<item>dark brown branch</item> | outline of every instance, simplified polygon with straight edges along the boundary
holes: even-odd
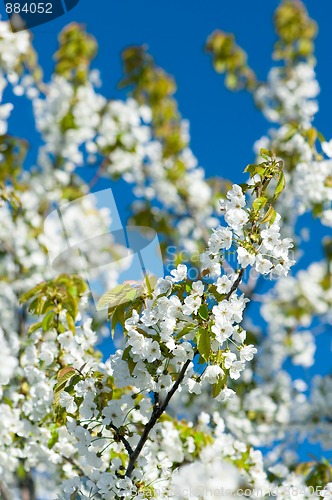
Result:
[[[11,496],[6,484],[1,480],[0,481],[0,498],[4,500],[11,500]]]
[[[166,409],[171,399],[181,383],[182,382],[188,367],[192,360],[187,360],[184,364],[179,374],[177,379],[168,393],[165,399],[160,406],[157,401],[153,408],[152,414],[147,424],[145,425],[143,433],[133,453],[129,455],[129,463],[126,472],[126,477],[131,477],[136,462],[148,438],[150,432],[160,417]]]
[[[20,489],[22,500],[36,500],[35,488],[34,481],[30,473],[28,473],[24,479],[20,481]]]
[[[242,279],[244,273],[244,269],[241,269],[238,275],[238,276],[234,282],[232,286],[225,299],[228,300],[231,296],[234,291],[238,288]]]
[[[123,444],[125,448],[129,455],[130,457],[134,452],[134,451],[129,443],[125,437],[124,437],[116,426],[112,424],[110,424],[110,426],[115,433],[115,437],[120,440]]]

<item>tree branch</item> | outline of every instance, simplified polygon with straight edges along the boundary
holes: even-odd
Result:
[[[4,500],[11,500],[11,496],[9,490],[7,486],[4,482],[5,481],[0,480],[0,498]]]
[[[150,432],[160,417],[166,409],[171,399],[180,385],[191,362],[192,361],[188,359],[184,364],[179,374],[177,379],[161,405],[159,402],[159,394],[154,393],[154,404],[152,414],[147,424],[145,425],[143,433],[135,449],[130,452],[126,446],[126,448],[129,454],[129,461],[125,476],[130,478],[134,469],[137,460],[148,438]],[[227,301],[231,297],[232,293],[237,289],[242,279],[244,273],[244,269],[240,269],[238,275],[226,297]]]
[[[36,500],[35,488],[34,481],[30,473],[28,473],[24,479],[20,482],[20,489],[22,500]]]
[[[134,469],[135,464],[148,438],[150,432],[160,417],[166,409],[171,399],[181,383],[182,382],[188,367],[191,362],[192,361],[188,359],[184,364],[179,374],[177,379],[168,393],[165,399],[161,405],[159,405],[158,399],[154,405],[151,417],[147,424],[145,425],[143,433],[135,449],[129,456],[130,457],[128,465],[126,472],[126,476],[130,478]]]
[[[241,281],[244,273],[244,269],[241,269],[239,272],[238,276],[234,282],[231,288],[226,296],[226,300],[228,300],[231,296],[234,291],[238,288]]]
[[[122,442],[125,448],[129,455],[130,457],[134,452],[134,451],[129,443],[125,437],[120,433],[118,428],[114,425],[111,422],[110,426],[115,433],[117,438]]]

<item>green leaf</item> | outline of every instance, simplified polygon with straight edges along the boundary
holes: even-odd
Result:
[[[71,367],[65,367],[59,371],[57,377],[59,382],[61,382],[65,380],[68,380],[72,375],[76,373],[76,372],[75,368]]]
[[[213,398],[216,398],[218,396],[222,389],[224,385],[224,381],[223,377],[219,377],[218,382],[212,385],[212,394]]]
[[[29,327],[27,333],[29,334],[27,335],[34,333],[37,329],[42,328],[42,322],[38,322],[34,324],[33,324]]]
[[[133,360],[130,356],[127,362],[130,375],[132,376],[137,363],[133,361]]]
[[[133,372],[133,371],[136,365],[136,364],[133,360],[130,354],[131,346],[128,346],[124,351],[122,356],[122,360],[126,361],[128,366],[129,371],[132,376]]]
[[[54,318],[55,314],[53,311],[51,311],[46,314],[41,323],[41,325],[44,331],[48,331],[51,323]]]
[[[76,374],[76,370],[72,367],[65,367],[59,371],[57,376],[58,382],[55,386],[54,385],[53,391],[55,395],[54,402],[56,408],[59,404],[59,400],[61,392],[65,389],[67,382]]]
[[[273,155],[274,154],[270,151],[264,148],[261,148],[260,151],[260,156],[266,160],[270,160],[270,159]]]
[[[65,309],[66,309],[73,319],[74,321],[78,313],[78,305],[75,299],[69,294],[68,294],[63,302],[63,305]]]
[[[206,363],[205,359],[200,355],[199,354],[198,363],[201,365],[205,365]]]
[[[136,298],[137,290],[133,288],[134,289],[129,290],[126,294],[126,299],[131,302]]]
[[[287,131],[283,138],[283,141],[287,142],[289,140],[294,136],[297,131],[297,129],[293,127],[290,127],[288,131],[288,133]]]
[[[120,320],[119,315],[119,309],[117,306],[114,311],[112,316],[111,323],[111,330],[112,340],[114,337],[116,327]]]
[[[157,281],[157,277],[155,275],[149,274],[149,275],[147,274],[144,281],[149,295],[151,296],[154,289],[155,289]]]
[[[321,142],[325,142],[326,140],[324,136],[321,132],[317,131],[317,134],[318,138]]]
[[[40,305],[40,302],[39,297],[36,297],[30,304],[28,308],[29,313],[35,314],[34,313],[38,314],[38,309]]]
[[[321,203],[317,203],[313,205],[313,217],[320,217],[323,211],[323,204]]]
[[[52,449],[54,445],[58,442],[59,437],[58,432],[56,428],[54,428],[51,433],[51,437],[48,442],[47,444],[49,449]]]
[[[274,208],[273,208],[271,204],[268,210],[265,215],[261,221],[261,223],[265,223],[269,222],[271,226],[275,220],[277,214]]]
[[[57,377],[59,382],[55,385],[54,390],[55,394],[56,393],[62,390],[65,386],[68,380],[72,378],[75,375],[76,371],[73,367],[67,367],[60,370]]]
[[[262,165],[266,165],[265,164],[261,164],[257,166],[256,170],[255,174],[256,172],[259,176],[263,177],[264,176],[266,171],[266,167]]]
[[[67,312],[66,314],[66,318],[69,329],[74,333],[75,333],[75,321],[74,321],[72,316]]]
[[[199,309],[198,312],[199,317],[205,321],[208,319],[209,312],[208,308],[206,304],[202,304]]]
[[[254,175],[258,174],[262,176],[264,175],[266,168],[266,167],[265,163],[261,163],[259,164],[249,164],[244,171],[245,172],[249,172],[251,179]]]
[[[182,329],[175,335],[175,339],[178,340],[182,338],[185,335],[191,332],[192,332],[192,330],[196,328],[196,325],[194,324],[191,324],[187,325]]]
[[[259,211],[260,210],[266,205],[268,199],[266,197],[262,196],[258,198],[253,202],[253,207],[254,209]]]
[[[98,310],[102,309],[106,306],[110,305],[109,306],[113,307],[125,302],[129,302],[134,299],[130,297],[136,297],[136,290],[131,287],[127,282],[126,284],[122,284],[117,286],[111,290],[105,293],[100,299],[97,306]],[[129,298],[127,298],[127,294],[129,294]]]
[[[281,172],[279,176],[278,180],[274,194],[274,199],[277,199],[285,188],[285,177],[283,172]]]
[[[197,346],[200,354],[206,362],[207,361],[208,361],[210,354],[211,350],[211,346],[210,335],[208,328],[200,328],[199,331],[199,337]]]
[[[30,290],[25,293],[21,295],[20,299],[20,303],[24,303],[26,302],[36,295],[41,288],[46,284],[44,282],[39,284]]]
[[[113,339],[114,337],[115,330],[117,325],[119,325],[123,328],[124,328],[125,318],[125,312],[127,308],[127,303],[125,303],[113,308],[112,307],[112,311],[109,317],[111,318],[111,334]]]
[[[127,361],[128,361],[128,360],[130,356],[130,354],[131,346],[127,346],[123,352],[122,359],[122,360]]]
[[[244,172],[250,172],[248,173],[253,174],[256,170],[257,165],[255,164],[249,164],[244,170]]]

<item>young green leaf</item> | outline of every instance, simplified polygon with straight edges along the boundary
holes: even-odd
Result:
[[[261,221],[261,223],[265,223],[269,222],[271,226],[275,220],[277,214],[275,210],[271,205],[265,215]]]
[[[262,209],[266,204],[267,202],[267,198],[263,196],[262,196],[258,198],[253,202],[253,208],[258,211]]]
[[[283,172],[281,172],[279,176],[278,180],[274,194],[274,199],[277,199],[285,188],[285,177]]]
[[[211,346],[210,335],[208,328],[200,328],[199,331],[199,336],[198,343],[197,347],[200,354],[206,362],[207,361],[208,361],[210,354],[211,350]]]

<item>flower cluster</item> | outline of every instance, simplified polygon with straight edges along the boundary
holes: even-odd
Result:
[[[17,91],[28,76],[23,77],[20,82],[20,76],[18,69],[28,54],[30,49],[29,36],[28,32],[21,32],[17,34],[12,33],[8,23],[0,20],[0,102],[3,102],[3,94],[5,89],[9,83],[14,86],[14,91]],[[13,108],[13,103],[5,103],[0,106],[0,135],[5,135],[7,132],[8,126],[7,122]]]
[[[313,66],[307,63],[299,63],[290,69],[282,67],[275,67],[270,70],[267,83],[258,87],[255,94],[255,98],[259,107],[261,107],[264,114],[271,122],[288,123],[295,121],[305,127],[309,126],[318,109],[318,105],[315,99],[320,91]]]
[[[257,153],[262,147],[276,151],[283,157],[287,159],[288,167],[287,180],[292,186],[287,195],[283,200],[280,210],[283,215],[292,212],[297,216],[313,209],[315,215],[320,217],[321,222],[327,226],[331,226],[332,213],[331,209],[332,191],[330,179],[331,175],[331,162],[318,153],[315,144],[317,137],[323,152],[329,159],[331,155],[331,149],[330,142],[326,142],[312,125],[314,117],[318,110],[318,105],[314,98],[319,94],[319,87],[312,64],[307,63],[300,63],[290,70],[286,68],[274,68],[270,73],[267,86],[258,87],[255,96],[258,103],[269,120],[280,123],[279,129],[271,129],[268,137],[264,137],[257,142],[256,149]]]
[[[275,222],[267,221],[265,229],[255,230],[253,239],[253,229],[255,224],[253,220],[255,207],[251,210],[246,207],[245,197],[240,186],[234,185],[232,190],[228,191],[226,200],[221,200],[220,205],[225,221],[229,227],[225,228],[220,226],[214,230],[209,242],[209,249],[204,255],[202,260],[205,269],[210,269],[216,274],[220,273],[220,260],[218,256],[220,249],[230,250],[233,243],[237,253],[237,261],[243,270],[249,265],[254,266],[257,272],[264,275],[277,276],[287,275],[290,268],[295,262],[289,258],[289,249],[293,246],[291,238],[280,238],[280,216],[275,214]],[[254,180],[259,184],[262,180],[258,175]],[[227,280],[223,286],[227,288]],[[267,199],[260,205],[263,206]]]
[[[308,269],[299,271],[295,277],[288,278],[286,282],[283,278],[279,281],[273,291],[265,297],[262,309],[262,316],[268,324],[268,332],[274,342],[266,341],[261,361],[265,363],[271,369],[278,370],[282,365],[287,357],[291,357],[294,364],[308,367],[313,365],[315,350],[316,350],[314,336],[311,329],[315,317],[320,317],[323,324],[331,324],[331,313],[332,291],[329,283],[331,272],[324,262],[310,264]]]

